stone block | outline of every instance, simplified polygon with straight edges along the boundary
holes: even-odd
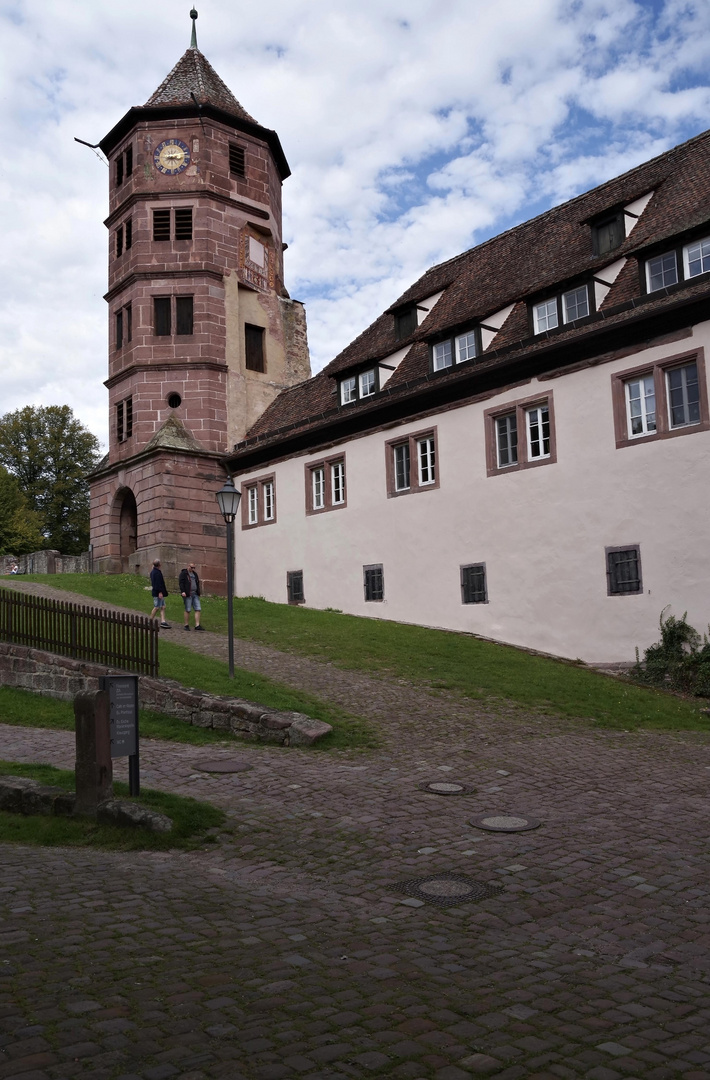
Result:
[[[332,726],[322,721],[299,714],[293,714],[295,718],[288,730],[289,746],[309,746],[332,732]]]
[[[22,813],[24,795],[27,790],[37,786],[36,782],[30,779],[10,776],[0,776],[0,810],[12,813]]]
[[[142,827],[152,832],[165,833],[172,831],[172,820],[165,815],[133,802],[117,799],[109,799],[98,806],[97,811],[97,819],[100,823],[124,826]]]

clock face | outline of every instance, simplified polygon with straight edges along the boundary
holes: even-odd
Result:
[[[189,148],[185,143],[177,139],[169,139],[159,143],[154,152],[154,164],[157,170],[166,175],[175,175],[180,173],[190,164],[191,156]]]

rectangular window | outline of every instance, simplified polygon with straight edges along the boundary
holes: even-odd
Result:
[[[341,505],[345,502],[345,466],[343,460],[331,465],[331,493],[332,503],[334,506]]]
[[[593,252],[597,255],[602,255],[614,250],[621,245],[625,237],[623,215],[621,211],[612,216],[592,226]]]
[[[488,603],[486,583],[486,567],[484,563],[461,566],[461,596],[463,604]]]
[[[456,362],[461,363],[476,357],[478,353],[477,336],[476,330],[456,337]]]
[[[643,592],[641,573],[640,550],[639,544],[622,548],[606,548],[608,595],[615,595],[638,594]]]
[[[535,305],[533,309],[534,327],[536,335],[558,327],[558,316],[557,297]]]
[[[123,226],[119,226],[116,231],[116,257],[120,257],[122,255],[124,248],[124,233]]]
[[[193,332],[193,296],[178,296],[175,301],[176,305],[176,335],[191,335]]]
[[[123,345],[123,311],[118,311],[115,315],[115,338],[116,348],[121,348]]]
[[[395,491],[402,491],[410,489],[410,447],[408,442],[394,447],[394,459]]]
[[[125,249],[128,250],[132,247],[132,219],[128,218],[125,223]]]
[[[191,206],[187,208],[179,208],[175,210],[175,240],[191,240],[193,236],[193,211]]]
[[[585,285],[562,294],[564,323],[568,323],[589,316],[589,310],[588,291]]]
[[[376,375],[374,370],[368,370],[368,371],[361,373],[359,377],[359,386],[360,398],[364,398],[375,394],[376,390]]]
[[[380,602],[384,600],[384,590],[383,567],[380,563],[379,564],[367,565],[363,567],[364,588],[364,598],[366,602]]]
[[[685,274],[685,278],[691,278],[705,273],[710,271],[710,238],[705,238],[692,244],[685,246],[683,250]]]
[[[116,408],[116,426],[117,440],[119,443],[123,442],[125,437],[124,424],[124,402],[122,401],[117,403]]]
[[[133,149],[130,145],[125,151],[125,172],[126,176],[131,175],[133,170]]]
[[[248,370],[264,373],[266,370],[264,348],[264,328],[248,324],[245,324],[245,365]]]
[[[124,320],[125,338],[126,342],[132,342],[132,305],[128,304],[124,310],[125,316]]]
[[[528,460],[532,460],[550,457],[550,433],[549,410],[546,404],[526,410],[528,447]]]
[[[117,441],[120,443],[125,441],[132,436],[133,418],[132,401],[132,397],[129,397],[124,400],[117,403],[116,408],[116,427]]]
[[[656,431],[655,381],[653,374],[641,376],[625,383],[628,429],[628,433],[630,438],[648,434]]]
[[[531,398],[484,411],[486,446],[487,472],[489,476],[556,462],[556,447],[553,402],[553,396],[551,392],[543,398]]]
[[[273,474],[242,484],[242,529],[252,528],[269,524],[276,522],[276,504],[275,479]]]
[[[386,459],[387,491],[388,497],[438,488],[439,482],[437,435],[436,429],[421,432],[415,432],[403,437],[385,442]]]
[[[287,598],[289,604],[303,604],[305,601],[303,582],[303,570],[291,571],[287,572]]]
[[[171,297],[154,297],[154,331],[156,336],[170,336],[172,332],[171,317]]]
[[[442,370],[451,366],[453,362],[451,342],[450,339],[442,342],[438,343],[433,346],[433,370]]]
[[[498,468],[505,468],[518,463],[517,414],[514,413],[496,418],[496,439]]]
[[[116,186],[119,187],[123,184],[124,178],[124,157],[122,152],[115,160],[115,178]]]
[[[152,212],[153,230],[153,241],[169,241],[171,237],[171,213],[170,209],[159,209]]]
[[[319,466],[311,470],[312,488],[312,507],[315,511],[325,508],[325,470],[323,466]]]
[[[646,268],[647,290],[651,292],[674,285],[678,282],[678,273],[676,252],[672,251],[647,261]]]
[[[680,436],[710,429],[710,418],[703,348],[693,353],[663,358],[648,366],[611,375],[613,411],[617,448],[661,438]]]
[[[416,307],[414,305],[405,311],[394,315],[395,329],[395,340],[403,340],[411,336],[417,328],[418,323]]]
[[[417,441],[418,466],[419,474],[419,482],[420,486],[428,485],[434,483],[436,479],[435,444],[433,437],[427,437]]]
[[[133,418],[132,397],[128,397],[125,401],[125,431],[127,440],[132,436]]]
[[[341,380],[340,389],[341,404],[348,404],[357,400],[357,381],[355,376]]]
[[[232,175],[243,177],[245,176],[245,148],[237,144],[229,143],[229,168]]]
[[[336,457],[328,458],[315,462],[310,462],[305,465],[305,480],[306,514],[312,514],[327,511],[345,506],[346,502],[345,471],[345,460],[341,454]]]

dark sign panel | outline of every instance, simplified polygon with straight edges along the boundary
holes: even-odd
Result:
[[[132,756],[137,753],[138,703],[138,678],[134,676],[111,676],[105,678],[103,688],[109,691],[110,716],[111,757]]]

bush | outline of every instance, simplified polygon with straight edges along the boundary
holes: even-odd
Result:
[[[636,649],[637,661],[632,673],[637,679],[655,686],[662,686],[695,696],[710,697],[710,642],[706,634],[702,637],[687,621],[687,612],[679,619],[671,615],[665,618],[666,608],[660,615],[661,640],[644,651],[643,661],[639,661],[639,653]]]

